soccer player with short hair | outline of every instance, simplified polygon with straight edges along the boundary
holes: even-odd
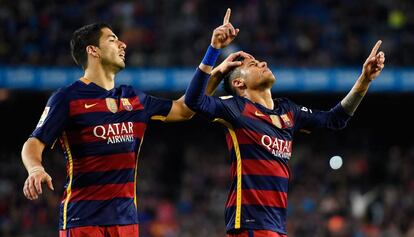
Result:
[[[276,79],[266,62],[260,61],[243,52],[233,53],[221,64],[212,71],[211,65],[200,64],[193,79],[187,89],[186,93],[185,102],[189,108],[210,120],[219,122],[225,126],[226,139],[231,161],[231,173],[232,179],[225,210],[225,217],[227,237],[287,237],[286,223],[287,209],[287,196],[291,172],[289,166],[295,132],[320,128],[336,130],[344,128],[365,95],[371,82],[379,75],[384,66],[385,57],[383,52],[377,53],[382,41],[378,41],[363,66],[362,72],[353,87],[343,100],[328,111],[323,111],[311,109],[298,105],[286,98],[272,98],[271,89]],[[214,78],[224,78],[224,86],[231,95],[219,98],[205,95],[204,91],[211,72]],[[215,47],[219,51],[212,40],[210,47]]]
[[[153,97],[131,87],[123,85],[115,87],[115,75],[125,67],[126,44],[117,38],[108,24],[97,23],[84,26],[74,32],[71,42],[71,53],[76,63],[84,68],[84,76],[75,82],[56,91],[49,99],[45,109],[35,129],[22,148],[22,160],[29,174],[23,188],[24,195],[31,200],[37,199],[42,193],[42,183],[46,182],[49,188],[53,190],[52,179],[41,164],[44,147],[50,147],[59,139],[66,161],[67,180],[60,208],[60,217],[59,224],[61,237],[127,237],[139,235],[136,189],[138,156],[148,121],[152,119],[166,122],[188,120],[194,113],[185,106],[183,97],[175,101]],[[221,32],[228,27],[220,26]]]

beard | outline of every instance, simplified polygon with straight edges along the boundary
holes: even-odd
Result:
[[[125,68],[125,62],[121,59],[118,61],[113,60],[109,59],[110,60],[103,58],[101,62],[104,67],[109,68],[115,72],[118,72]]]

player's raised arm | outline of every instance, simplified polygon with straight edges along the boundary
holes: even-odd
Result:
[[[186,91],[185,102],[190,109],[197,110],[201,103],[202,99],[206,94],[208,95],[215,90],[220,81],[219,82],[220,77],[213,76],[213,81],[211,81],[209,86],[207,87],[207,82],[213,67],[220,53],[220,50],[230,44],[238,34],[239,30],[234,28],[230,21],[231,10],[227,8],[226,14],[223,20],[223,25],[216,28],[213,32],[210,45],[202,61],[196,71],[191,82]],[[238,66],[242,63],[234,60],[244,52],[238,52],[232,54],[220,65],[216,71],[218,73],[224,74],[227,69],[227,71],[234,67]],[[206,87],[209,90],[205,94]]]
[[[363,65],[362,72],[358,79],[350,91],[346,96],[341,102],[341,104],[345,110],[349,115],[353,115],[357,108],[360,103],[367,92],[370,84],[381,72],[384,67],[385,55],[382,51],[378,52],[382,42],[380,39],[375,45],[372,50],[370,54]]]
[[[199,79],[202,80],[205,76],[207,81],[210,73],[220,53],[220,49],[224,48],[232,42],[237,35],[240,29],[235,29],[230,22],[231,10],[227,9],[226,13],[223,20],[223,24],[215,29],[212,36],[211,43],[204,57],[202,62],[199,66],[200,70],[196,70],[195,77],[203,77]],[[184,102],[184,95],[179,99],[174,101],[171,109],[169,113],[164,121],[169,122],[185,120],[190,119],[195,113],[189,109]],[[213,81],[205,92],[205,94],[209,95],[213,93],[219,83]],[[204,73],[200,74],[199,71]]]

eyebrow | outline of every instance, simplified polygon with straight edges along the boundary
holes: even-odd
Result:
[[[251,61],[246,65],[248,66],[258,63],[258,61],[257,60],[253,60]]]

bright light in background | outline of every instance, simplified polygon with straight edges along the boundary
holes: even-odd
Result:
[[[340,156],[335,156],[331,157],[331,158],[329,162],[331,168],[335,170],[341,168],[341,167],[343,163],[342,157]]]

